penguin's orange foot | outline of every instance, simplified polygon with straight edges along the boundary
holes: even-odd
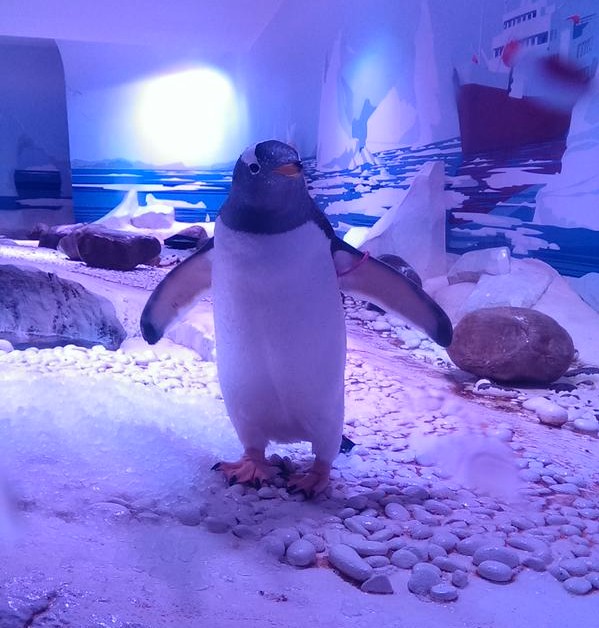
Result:
[[[329,484],[330,474],[330,465],[318,461],[305,473],[298,473],[291,476],[288,481],[287,486],[289,492],[294,493],[303,492],[307,498],[312,498],[324,492]]]
[[[211,469],[220,471],[224,474],[230,486],[238,483],[245,484],[259,488],[264,484],[269,483],[279,472],[278,468],[270,464],[264,459],[259,459],[245,455],[237,462],[220,462],[215,464]]]

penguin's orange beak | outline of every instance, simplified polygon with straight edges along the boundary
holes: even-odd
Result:
[[[289,177],[294,177],[300,175],[302,171],[302,167],[301,162],[289,162],[291,163],[284,164],[274,169],[274,172]]]

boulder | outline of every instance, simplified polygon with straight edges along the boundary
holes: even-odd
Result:
[[[570,335],[552,318],[535,310],[517,307],[493,307],[474,311],[463,317],[455,328],[452,344],[448,349],[449,356],[458,367],[479,377],[492,379],[498,382],[545,385],[558,379],[569,367],[574,356],[574,346]]]
[[[176,234],[164,240],[165,246],[172,248],[181,250],[195,248],[199,248],[209,237],[205,229],[199,225],[194,225],[184,229]]]
[[[153,236],[135,234],[114,230],[106,229],[98,225],[90,225],[77,231],[73,235],[76,239],[76,246],[81,259],[89,266],[122,271],[131,270],[140,264],[148,264],[161,253],[161,245],[159,240]]]
[[[89,346],[100,344],[111,350],[118,348],[126,334],[116,315],[114,307],[110,301],[87,290],[81,284],[32,267],[0,264],[0,338],[7,340],[16,347],[29,346],[45,347],[70,344]]]

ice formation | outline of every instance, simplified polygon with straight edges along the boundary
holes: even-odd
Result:
[[[408,191],[399,204],[393,206],[366,232],[362,229],[363,239],[361,243],[353,230],[346,234],[346,240],[375,256],[387,253],[398,255],[411,264],[423,279],[446,274],[445,233],[445,213],[444,170],[443,162],[433,161],[426,163],[414,178]]]

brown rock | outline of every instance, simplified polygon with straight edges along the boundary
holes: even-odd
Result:
[[[127,233],[91,225],[75,233],[77,248],[82,261],[88,265],[94,267],[117,270],[131,270],[139,264],[146,264],[158,256],[161,250],[160,240],[152,236]]]
[[[53,249],[57,249],[59,241],[65,236],[69,234],[75,230],[79,229],[85,225],[85,223],[77,223],[75,224],[59,225],[48,227],[40,226],[39,235],[39,242],[38,246],[41,247]]]
[[[474,311],[463,317],[454,329],[453,341],[448,350],[449,356],[458,367],[479,377],[492,379],[500,382],[546,384],[556,380],[567,370],[574,356],[574,345],[568,332],[549,316],[532,309],[513,307],[494,307]]]
[[[26,239],[33,240],[39,240],[42,233],[46,232],[50,227],[45,223],[38,222],[34,224],[34,225],[26,235]]]
[[[167,247],[183,250],[181,249],[199,248],[208,237],[206,230],[201,225],[193,225],[166,239],[164,243]]]

